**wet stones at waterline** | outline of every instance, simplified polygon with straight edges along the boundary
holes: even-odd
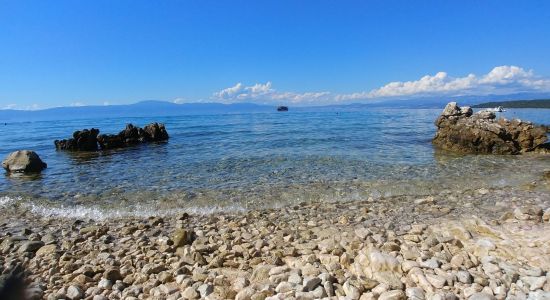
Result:
[[[512,120],[507,120],[503,118],[497,119],[495,113],[490,111],[480,111],[474,114],[471,108],[467,107],[459,107],[456,102],[452,102],[447,105],[442,113],[436,120],[437,132],[433,140],[434,145],[444,150],[462,153],[497,154],[518,154],[528,152],[544,152],[549,153],[548,148],[546,130],[543,126],[539,126],[532,123],[516,119]]]
[[[117,134],[99,134],[99,129],[92,128],[74,132],[72,138],[64,140],[57,140],[53,142],[58,150],[83,151],[92,151],[122,148],[133,145],[151,142],[158,142],[168,140],[169,136],[165,128],[164,124],[152,123],[142,128],[130,124],[126,125],[126,128]]]

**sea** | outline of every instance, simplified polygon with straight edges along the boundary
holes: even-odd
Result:
[[[459,155],[437,150],[430,144],[436,129],[434,122],[443,109],[370,108],[326,111],[306,110],[294,111],[286,112],[245,113],[109,118],[80,118],[71,120],[14,122],[0,124],[0,157],[4,158],[12,151],[27,149],[36,151],[49,166],[41,174],[13,176],[0,173],[0,209],[17,207],[44,216],[99,219],[116,217],[165,215],[184,211],[205,214],[287,206],[310,201],[347,201],[403,195],[424,196],[447,190],[518,188],[540,178],[544,172],[550,170],[550,157],[538,155],[503,156],[491,155]],[[54,140],[72,137],[73,131],[88,128],[99,128],[102,133],[118,133],[127,123],[142,126],[152,122],[164,123],[170,136],[167,142],[140,145],[112,151],[84,153],[55,150]],[[509,109],[498,117],[517,118],[541,124],[550,124],[550,109]]]

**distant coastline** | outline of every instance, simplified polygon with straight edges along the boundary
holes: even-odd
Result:
[[[505,108],[539,108],[550,109],[550,99],[538,99],[536,100],[523,100],[507,101],[489,102],[478,104],[473,106],[473,108],[491,108],[501,106]]]

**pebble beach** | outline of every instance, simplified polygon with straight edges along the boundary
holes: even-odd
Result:
[[[351,202],[312,202],[275,209],[260,209],[243,212],[196,215],[183,213],[145,218],[115,218],[101,221],[42,217],[13,207],[3,211],[0,231],[1,271],[22,267],[28,275],[28,299],[302,299],[548,299],[550,295],[550,181],[546,173],[540,180],[520,189],[481,189],[456,191],[444,190],[435,195],[370,198]]]

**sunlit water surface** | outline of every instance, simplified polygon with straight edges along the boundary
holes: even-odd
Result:
[[[539,178],[544,171],[550,169],[550,159],[546,156],[453,155],[434,150],[430,141],[436,131],[433,122],[442,110],[420,109],[365,109],[357,111],[301,112],[244,114],[192,115],[169,117],[95,119],[10,123],[0,128],[0,156],[4,157],[13,150],[26,149],[36,150],[49,167],[40,175],[31,177],[0,176],[0,207],[22,206],[40,214],[98,218],[115,216],[163,214],[182,210],[203,213],[264,207],[275,207],[306,201],[343,201],[395,195],[425,195],[447,189],[456,190],[486,187],[516,187]],[[70,137],[74,130],[95,127],[106,133],[117,133],[127,122],[141,126],[154,121],[165,123],[171,139],[165,143],[143,145],[109,152],[83,153],[56,151],[52,140]],[[502,113],[505,118],[519,118],[550,125],[550,110],[516,109]]]

